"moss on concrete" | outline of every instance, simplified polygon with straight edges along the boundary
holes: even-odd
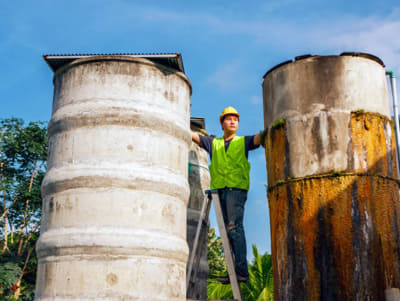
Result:
[[[278,119],[273,122],[271,126],[271,129],[277,129],[282,128],[284,127],[286,123],[286,119],[282,118],[283,119]]]

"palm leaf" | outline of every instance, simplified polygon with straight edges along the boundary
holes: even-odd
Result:
[[[266,253],[264,255],[260,255],[256,246],[253,244],[253,254],[254,258],[252,264],[249,264],[249,282],[240,284],[245,301],[266,301],[273,300],[273,275],[271,255]],[[215,273],[216,272],[215,266],[221,267],[221,264],[216,265],[215,263],[221,259],[222,251],[221,253],[222,246],[216,247],[210,248],[216,253],[209,257],[209,265],[215,268],[211,271],[215,272],[209,276],[207,283],[207,295],[208,299],[233,299],[232,289],[230,285],[223,285],[215,279]],[[214,243],[219,242],[219,237],[216,237],[214,230],[209,235],[210,241]]]

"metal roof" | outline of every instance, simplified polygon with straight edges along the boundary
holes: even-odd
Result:
[[[150,54],[136,53],[115,53],[113,54],[75,54],[43,55],[44,59],[53,71],[54,72],[65,65],[70,63],[77,59],[96,56],[121,56],[143,58],[149,59],[149,60],[154,62],[176,70],[184,73],[184,69],[181,54],[177,53],[154,53]]]
[[[190,120],[190,125],[192,130],[196,130],[205,129],[205,118],[203,117],[191,117]]]

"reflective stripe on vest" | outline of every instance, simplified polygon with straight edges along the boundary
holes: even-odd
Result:
[[[211,189],[219,189],[227,187],[236,188],[247,190],[249,189],[249,182],[250,164],[247,159],[245,153],[245,138],[241,137],[235,136],[230,143],[227,151],[225,151],[224,138],[214,138],[212,146],[212,155],[211,164],[209,168],[211,175]]]

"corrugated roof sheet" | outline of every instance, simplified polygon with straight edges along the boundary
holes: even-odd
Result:
[[[205,118],[203,117],[191,117],[190,120],[190,125],[192,130],[196,130],[205,129]]]
[[[136,53],[115,53],[111,54],[70,54],[44,55],[43,57],[54,73],[60,68],[65,65],[70,63],[75,60],[82,58],[88,57],[105,55],[110,56],[114,55],[119,56],[136,57],[149,59],[149,60],[154,62],[176,70],[184,73],[184,69],[181,54],[177,53],[154,53],[150,54]]]

